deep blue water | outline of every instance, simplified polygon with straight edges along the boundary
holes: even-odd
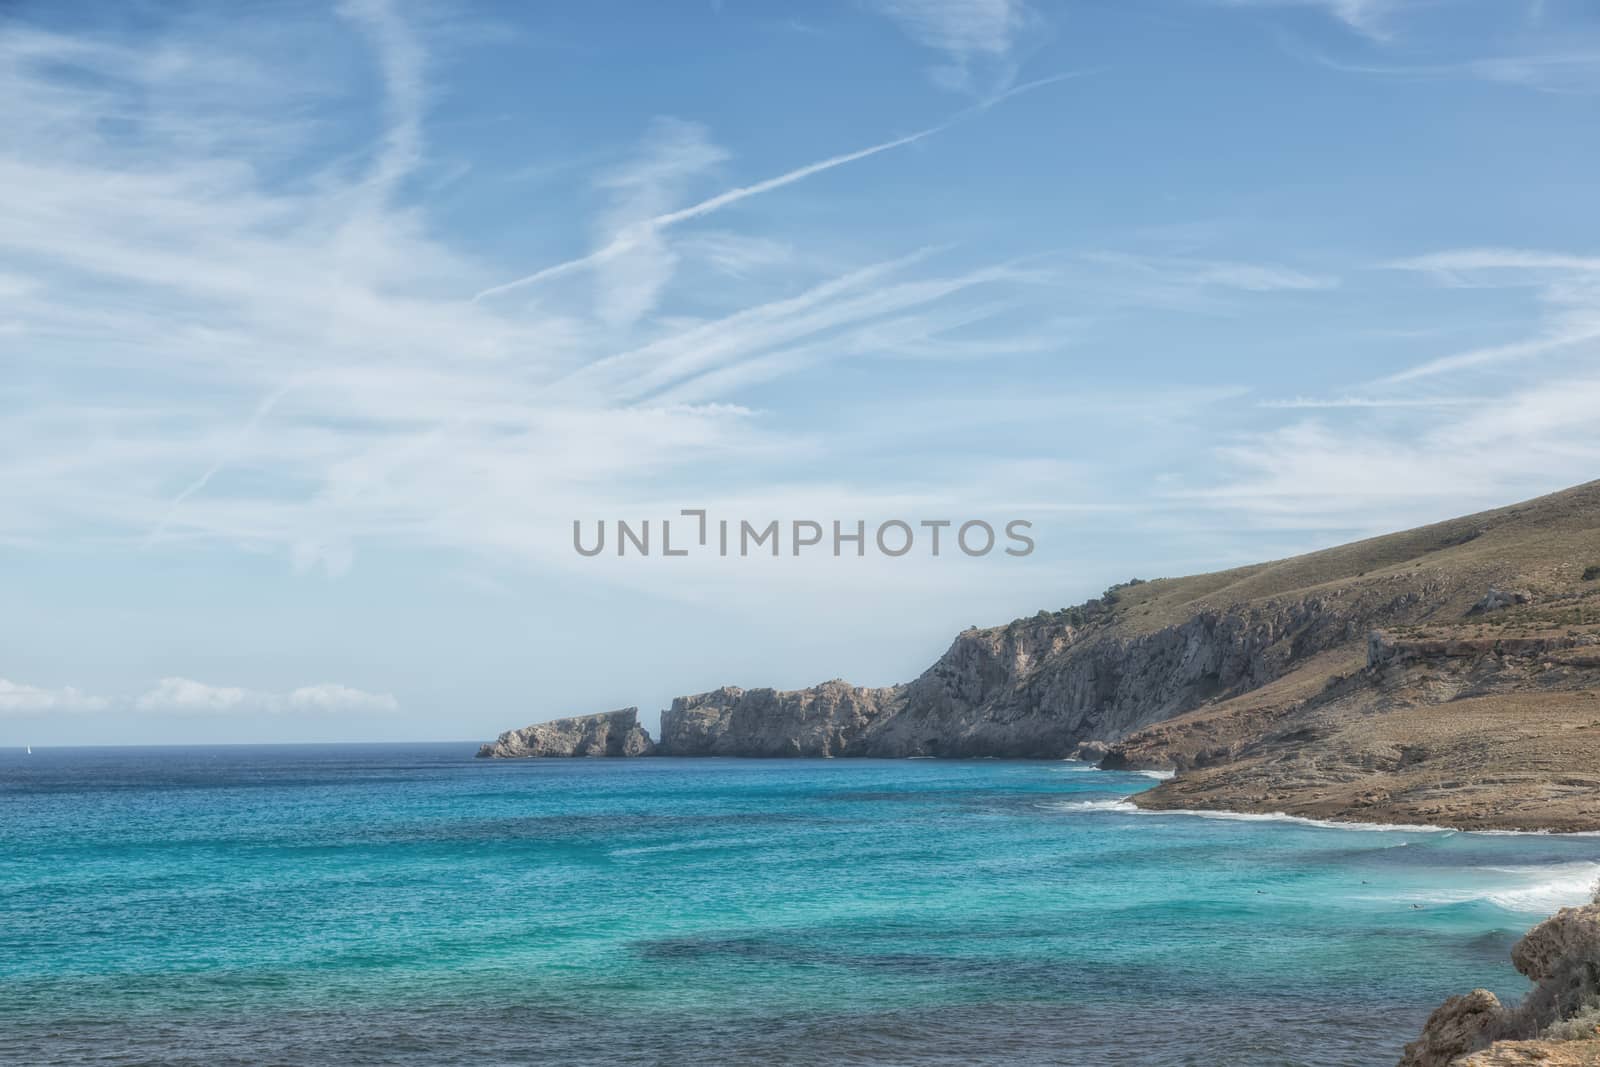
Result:
[[[1515,996],[1525,985],[1505,960],[1511,942],[1546,911],[1581,899],[1600,869],[1600,839],[1327,828],[1290,822],[1127,813],[1115,801],[1152,781],[1061,762],[636,760],[476,762],[471,744],[38,750],[0,752],[0,1061],[31,1064],[477,1064],[566,1063],[1387,1065],[1443,996],[1481,985]]]

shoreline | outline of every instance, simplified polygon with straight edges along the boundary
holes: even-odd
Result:
[[[1107,802],[1123,813],[1150,816],[1185,816],[1230,821],[1258,822],[1277,821],[1324,828],[1370,832],[1452,833],[1485,836],[1529,836],[1567,839],[1589,837],[1600,838],[1600,829],[1580,830],[1469,828],[1437,823],[1388,823],[1369,820],[1322,818],[1277,811],[1271,812],[1216,808],[1211,809],[1146,807],[1138,804],[1134,798],[1152,790],[1130,793],[1116,802]],[[1085,801],[1084,804],[1098,804],[1100,801]]]

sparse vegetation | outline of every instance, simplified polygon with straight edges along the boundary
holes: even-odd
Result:
[[[1582,577],[1583,581],[1593,581],[1600,578],[1600,565],[1590,565],[1584,571]]]
[[[1600,1001],[1587,1005],[1568,1018],[1555,1022],[1546,1029],[1542,1035],[1546,1040],[1563,1041],[1600,1041]]]

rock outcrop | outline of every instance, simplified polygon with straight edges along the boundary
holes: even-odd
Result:
[[[1517,1007],[1505,1007],[1492,993],[1481,989],[1448,1000],[1430,1016],[1419,1039],[1407,1045],[1399,1067],[1504,1067],[1515,1064],[1581,1067],[1600,1063],[1600,893],[1594,904],[1564,909],[1531,930],[1512,950],[1512,962],[1535,986]]]
[[[655,747],[648,734],[638,723],[638,708],[632,707],[606,713],[564,718],[502,733],[495,742],[483,745],[477,754],[479,758],[583,757],[625,757],[651,755]]]
[[[903,686],[869,690],[836,680],[803,690],[782,692],[771,689],[744,690],[733,686],[674,700],[670,708],[662,712],[658,754],[680,756],[827,757],[862,754],[861,742],[870,726],[883,720],[905,706]]]
[[[1421,1038],[1405,1046],[1401,1067],[1449,1067],[1461,1057],[1481,1046],[1483,1035],[1501,1022],[1505,1010],[1497,996],[1488,990],[1478,989],[1467,994],[1450,997],[1428,1017]]]
[[[1530,602],[1533,598],[1527,591],[1515,590],[1506,591],[1491,587],[1468,611],[1468,615],[1477,615],[1500,611]]]

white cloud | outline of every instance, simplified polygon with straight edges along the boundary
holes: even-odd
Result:
[[[325,683],[297,688],[288,694],[285,703],[291,710],[305,710],[323,712],[358,710],[363,711],[397,711],[398,703],[392,695],[373,693],[334,683]]]
[[[912,41],[944,54],[946,62],[932,70],[935,80],[951,89],[989,94],[1004,91],[1015,78],[1017,67],[1013,54],[1030,34],[1039,33],[1043,21],[1024,0],[871,0],[872,6],[896,22]]]
[[[1445,251],[1391,261],[1385,265],[1388,269],[1429,272],[1448,276],[1481,271],[1567,271],[1600,273],[1600,257],[1572,255],[1568,253],[1506,248],[1468,248]]]
[[[1387,269],[1422,273],[1450,288],[1501,288],[1534,290],[1541,305],[1540,325],[1534,335],[1502,344],[1478,347],[1430,359],[1384,378],[1384,383],[1395,384],[1482,368],[1517,363],[1548,355],[1591,350],[1600,339],[1600,258],[1563,252],[1494,248],[1471,248],[1439,252],[1385,263]]]
[[[1293,7],[1318,9],[1360,35],[1379,42],[1389,41],[1393,36],[1392,19],[1410,0],[1222,0],[1228,5],[1238,7]]]
[[[318,713],[395,711],[399,705],[393,696],[369,692],[335,683],[326,683],[301,687],[286,693],[259,691],[233,686],[217,686],[181,677],[167,677],[133,702],[138,711],[195,714],[248,713]]]
[[[1175,493],[1175,499],[1234,512],[1255,525],[1314,529],[1335,526],[1376,532],[1401,528],[1591,480],[1600,468],[1600,380],[1595,375],[1600,346],[1600,259],[1572,252],[1463,247],[1385,263],[1386,268],[1415,273],[1476,303],[1488,287],[1519,292],[1537,302],[1527,336],[1425,359],[1339,398],[1264,402],[1261,406],[1291,411],[1320,409],[1320,414],[1262,431],[1237,435],[1216,450],[1222,476],[1217,485]]]
[[[1389,397],[1349,395],[1323,398],[1301,396],[1288,399],[1272,399],[1260,401],[1260,407],[1289,410],[1300,409],[1375,409],[1459,407],[1480,406],[1487,402],[1481,397],[1462,397],[1452,396],[1430,397]]]
[[[181,677],[166,677],[153,688],[136,699],[134,707],[142,711],[221,712],[237,709],[253,701],[253,695],[241,688],[214,686]]]
[[[1095,293],[1104,304],[1154,307],[1204,313],[1229,310],[1244,295],[1326,291],[1338,288],[1341,280],[1332,274],[1312,273],[1279,264],[1103,251],[1071,256],[1064,281],[1079,293]]]
[[[816,174],[899,147],[911,144],[942,131],[948,124],[941,125],[799,167],[772,178],[728,190],[688,206],[632,220],[604,244],[591,253],[547,267],[525,276],[486,288],[473,295],[474,303],[632,255],[639,247],[659,249],[663,232],[681,223],[704,217],[738,202],[799,182]],[[692,161],[699,161],[701,170],[712,162],[712,146],[683,144],[668,150],[667,158],[648,163],[639,172],[653,177],[648,184],[654,193],[662,177],[681,177]],[[700,127],[690,124],[675,124],[698,132]]]
[[[434,84],[449,73],[387,4],[356,3],[336,22],[283,20],[263,45],[227,22],[192,21],[151,52],[89,35],[11,34],[0,40],[0,110],[9,134],[0,154],[0,261],[7,304],[0,341],[18,402],[0,422],[0,540],[36,546],[91,528],[126,549],[216,544],[278,554],[298,570],[343,574],[374,544],[453,549],[500,567],[571,567],[561,531],[574,515],[703,479],[705,471],[828,455],[828,441],[737,404],[741,387],[848,359],[901,358],[909,341],[979,354],[1014,331],[986,333],[971,307],[1031,299],[1038,279],[1008,265],[948,267],[936,251],[876,255],[858,233],[841,242],[819,225],[803,245],[767,239],[762,195],[934,135],[948,122],[693,200],[696,185],[732,162],[704,128],[663,120],[623,165],[597,177],[604,204],[587,230],[599,233],[599,250],[508,284],[435,234],[416,188],[431,165],[424,135]],[[367,86],[337,79],[367,77],[358,64],[317,62],[323,49],[348,47],[353,31],[374,50],[384,128],[375,139],[337,123]],[[663,314],[680,255],[739,276],[739,285],[707,287],[690,314]],[[164,694],[203,707],[250,701],[207,686]],[[810,474],[780,466],[723,488],[731,494]],[[730,223],[706,234],[687,225],[738,204]],[[145,101],[132,129],[105,122],[133,99]]]
[[[92,711],[104,709],[108,704],[104,699],[87,695],[74,687],[44,688],[13,682],[0,677],[0,715],[25,715],[52,712]]]

